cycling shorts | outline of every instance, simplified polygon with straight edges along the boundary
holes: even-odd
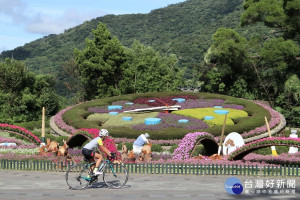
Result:
[[[90,149],[83,148],[82,150],[82,154],[88,159],[93,158],[95,154],[96,153],[92,150],[88,150]]]

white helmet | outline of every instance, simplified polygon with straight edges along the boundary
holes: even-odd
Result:
[[[104,129],[102,129],[99,131],[99,135],[100,137],[104,136],[108,136],[109,134],[108,130]]]

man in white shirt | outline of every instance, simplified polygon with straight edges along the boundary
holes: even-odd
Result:
[[[135,141],[133,144],[133,150],[135,154],[140,154],[144,145],[145,144],[147,144],[145,143],[149,144],[149,142],[147,138],[149,138],[150,137],[148,133],[144,133],[146,134],[141,134]]]

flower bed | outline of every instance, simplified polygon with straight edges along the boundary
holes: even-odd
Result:
[[[204,122],[198,119],[190,117],[182,116],[174,114],[164,113],[159,113],[157,117],[161,119],[161,123],[154,125],[148,126],[150,125],[140,124],[132,126],[133,129],[140,130],[157,130],[164,129],[168,127],[183,128],[188,130],[192,130],[203,129],[208,128],[208,125]],[[183,118],[189,120],[188,123],[178,123],[178,120]]]
[[[249,101],[232,97],[222,95],[203,93],[196,93],[191,95],[181,92],[167,92],[163,93],[157,93],[135,94],[106,98],[83,103],[68,110],[64,113],[63,118],[70,125],[77,128],[84,127],[91,127],[100,129],[104,126],[99,121],[87,120],[88,116],[91,114],[87,109],[94,108],[99,108],[103,107],[108,113],[107,105],[123,105],[124,103],[133,102],[138,99],[144,98],[148,100],[158,98],[192,96],[191,99],[187,99],[184,103],[177,103],[182,105],[191,101],[195,100],[196,101],[206,101],[206,103],[214,103],[210,105],[222,105],[226,109],[232,108],[238,110],[243,108],[250,115],[249,118],[240,118],[235,121],[235,125],[226,127],[225,131],[225,135],[233,132],[244,133],[248,131],[253,130],[257,127],[264,125],[264,116],[270,116],[268,111],[261,108],[261,106]],[[148,130],[155,139],[178,139],[183,138],[186,133],[186,128],[169,127],[165,129],[156,131]],[[138,129],[133,129],[130,127],[123,127],[115,127],[110,129],[111,136],[120,137],[135,138],[143,132],[144,132],[144,128]],[[209,132],[218,137],[221,132],[222,126],[212,126],[202,131]],[[131,106],[139,106],[135,104]],[[198,132],[199,130],[193,130]]]
[[[280,117],[279,113],[271,108],[270,107],[258,102],[254,102],[257,104],[261,106],[267,110],[268,110],[271,116],[271,118],[269,122],[268,121],[269,125],[270,129],[271,129],[279,125],[280,121]],[[247,132],[242,133],[241,135],[243,138],[247,138],[252,137],[258,135],[259,135],[268,131],[266,125],[265,125],[258,127],[253,130],[251,130]]]
[[[138,104],[145,104],[149,106],[154,107],[162,106],[180,104],[177,101],[171,100],[176,98],[189,99],[197,99],[197,97],[196,96],[188,95],[179,95],[177,96],[161,97],[157,98],[155,97],[151,98],[147,97],[138,98],[133,101],[133,103]],[[155,100],[153,101],[148,101],[150,100]]]
[[[61,129],[69,133],[73,133],[76,129],[73,127],[65,123],[65,121],[63,119],[63,114],[67,111],[74,107],[75,106],[71,106],[67,108],[62,110],[55,115],[54,117],[54,121],[57,126]]]
[[[1,130],[5,130],[14,132],[19,133],[27,137],[36,143],[36,144],[40,144],[41,142],[41,140],[35,135],[29,131],[24,128],[18,126],[6,124],[0,124],[0,128]]]
[[[230,154],[228,158],[229,160],[233,160],[243,158],[244,154],[245,154],[246,156],[247,152],[251,152],[252,149],[257,149],[262,147],[271,146],[281,145],[284,146],[295,146],[300,147],[300,138],[293,138],[277,137],[273,137],[271,138],[265,138],[248,143],[237,149]]]
[[[17,145],[21,145],[24,143],[22,141],[15,139],[3,137],[0,136],[0,143],[16,143]]]
[[[243,158],[244,161],[249,162],[256,162],[273,164],[284,165],[288,165],[293,166],[291,165],[298,166],[296,165],[300,166],[300,152],[292,154],[286,153],[279,154],[278,156],[266,155],[260,155],[255,153],[251,153],[247,155]]]
[[[210,139],[214,141],[214,136],[209,133],[205,132],[197,132],[193,133],[189,133],[183,138],[181,142],[175,150],[172,158],[174,160],[183,160],[188,159],[190,158],[190,154],[198,140],[200,140],[203,138],[205,138]]]
[[[226,115],[222,115],[214,113],[215,110],[218,110],[215,108],[198,108],[194,109],[187,109],[175,111],[173,113],[175,114],[192,117],[193,118],[202,119],[200,120],[204,119],[205,116],[212,116],[215,118],[211,120],[205,120],[205,122],[211,126],[218,125],[223,125],[224,121],[224,116]],[[229,108],[225,109],[229,111],[229,112],[227,115],[226,125],[234,125],[233,119],[241,118],[243,117],[247,117],[248,115],[248,113],[242,110],[237,110]]]

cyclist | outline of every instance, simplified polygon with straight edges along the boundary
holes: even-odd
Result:
[[[94,151],[94,147],[95,148],[101,147],[99,148],[103,151],[110,157],[112,156],[110,151],[103,145],[103,141],[109,136],[109,134],[108,130],[104,129],[101,129],[99,132],[99,136],[95,138],[85,145],[82,150],[82,154],[88,159],[90,163],[95,162],[94,158],[97,158],[95,166],[93,170],[94,175],[98,175],[102,174],[102,172],[98,170],[100,164],[103,158],[103,157],[101,154]]]
[[[133,150],[135,154],[140,154],[145,143],[149,144],[149,142],[147,138],[149,138],[150,137],[148,133],[144,133],[146,134],[141,134],[135,141],[133,144]]]

